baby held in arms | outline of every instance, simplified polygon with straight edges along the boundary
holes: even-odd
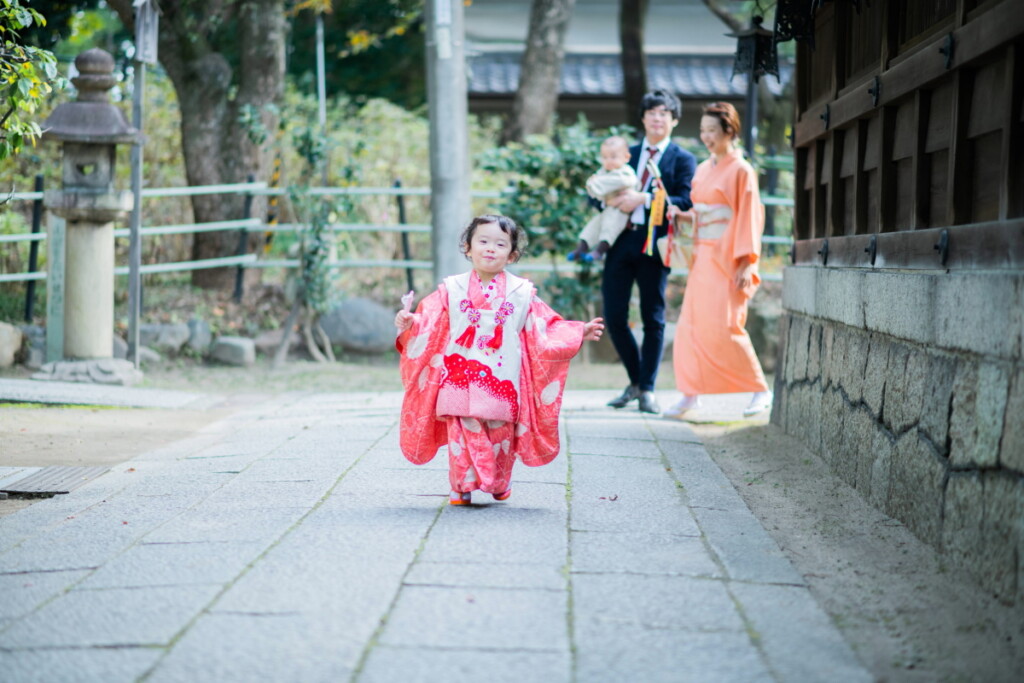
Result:
[[[637,189],[637,176],[630,163],[629,143],[622,136],[610,136],[603,141],[600,150],[602,168],[587,180],[586,189],[589,195],[605,203],[623,189]],[[602,260],[607,251],[624,229],[628,218],[627,214],[614,207],[609,206],[588,222],[581,232],[577,248],[569,254],[568,259],[585,261]]]

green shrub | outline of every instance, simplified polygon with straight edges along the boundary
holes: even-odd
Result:
[[[576,246],[580,230],[594,213],[585,189],[586,179],[599,168],[599,152],[601,141],[611,133],[631,138],[634,130],[625,126],[606,130],[593,130],[582,116],[575,124],[557,127],[552,137],[534,136],[521,143],[514,143],[485,152],[478,157],[481,168],[505,179],[507,184],[498,209],[527,229],[530,240],[524,262],[547,261],[551,267],[546,276],[534,278],[543,299],[563,316],[586,320],[600,310],[600,278],[589,264],[580,264],[571,275],[562,273],[557,266],[566,262],[566,254]]]
[[[586,179],[598,169],[600,144],[609,131],[592,131],[583,117],[574,124],[557,128],[553,137],[532,136],[522,143],[515,143],[483,153],[479,156],[481,169],[505,175],[508,179],[505,196],[500,205],[502,211],[527,229],[530,239],[528,256],[547,255],[561,260],[577,243],[579,231],[593,213],[585,189]],[[612,133],[629,135],[625,129],[614,129]]]

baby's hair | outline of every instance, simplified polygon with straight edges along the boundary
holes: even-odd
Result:
[[[512,245],[510,262],[515,262],[522,254],[527,244],[528,239],[525,231],[516,224],[512,219],[502,215],[492,214],[485,214],[473,218],[463,232],[460,238],[460,250],[467,259],[473,235],[480,225],[491,223],[497,224],[501,230],[509,236]]]
[[[618,146],[626,149],[627,153],[629,150],[629,142],[623,137],[619,135],[612,135],[607,137],[602,141],[601,146],[610,145]]]

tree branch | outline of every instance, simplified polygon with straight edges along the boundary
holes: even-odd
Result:
[[[0,120],[0,127],[1,129],[7,120],[15,111],[15,107],[11,106],[7,111]],[[7,135],[4,132],[0,138],[1,139],[6,139]]]
[[[702,0],[709,10],[714,14],[734,32],[738,32],[744,28],[740,20],[719,4],[720,0]]]

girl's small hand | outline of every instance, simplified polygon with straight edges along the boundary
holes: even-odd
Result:
[[[602,335],[604,329],[603,318],[596,318],[584,324],[584,330],[583,341],[598,341]]]
[[[402,310],[397,313],[395,319],[395,325],[400,333],[405,331],[411,328],[415,320],[415,314],[408,311]]]

